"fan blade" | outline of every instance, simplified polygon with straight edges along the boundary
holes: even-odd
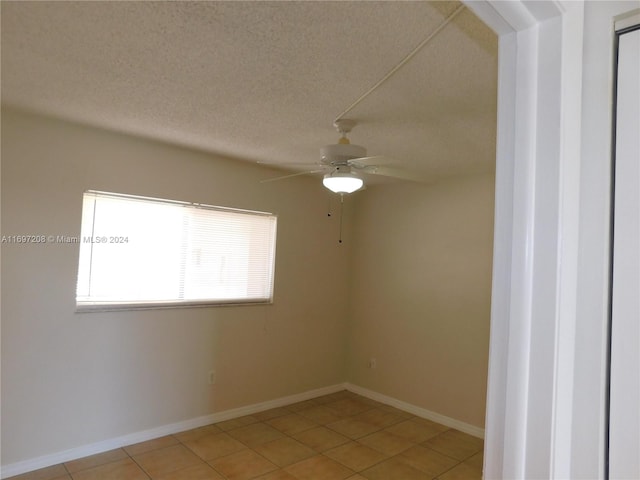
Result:
[[[373,164],[378,165],[384,163],[393,163],[393,160],[391,158],[383,156],[370,156],[364,157],[355,158],[347,160],[347,164],[356,168],[363,168]]]
[[[422,183],[431,183],[432,179],[418,173],[392,167],[373,165],[364,166],[361,171],[367,174],[379,175]]]
[[[302,172],[300,172],[288,175],[261,180],[260,183],[266,183],[281,180],[298,176],[318,173],[323,172],[326,170],[324,169],[316,169],[318,170],[313,170]]]
[[[311,163],[307,162],[268,162],[258,161],[257,163],[261,165],[277,167],[278,166],[299,166],[306,167],[323,166],[327,166],[321,163],[315,162]]]

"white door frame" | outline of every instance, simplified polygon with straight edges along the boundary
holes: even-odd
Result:
[[[617,39],[614,110],[615,136],[613,148],[615,152],[614,191],[614,206],[612,210],[614,217],[611,299],[611,324],[609,420],[609,473],[611,478],[622,479],[640,479],[640,353],[640,326],[637,321],[640,316],[640,303],[637,295],[640,290],[640,256],[638,250],[640,239],[640,192],[638,185],[640,170],[637,160],[640,156],[640,141],[637,136],[640,129],[640,40],[640,12],[635,16],[616,23]]]
[[[582,56],[584,6],[582,2],[478,1],[471,0],[464,3],[499,35],[498,116],[493,282],[484,468],[485,478],[571,478],[573,408],[574,404],[574,360],[579,236]],[[604,472],[604,449],[598,451],[600,473]]]

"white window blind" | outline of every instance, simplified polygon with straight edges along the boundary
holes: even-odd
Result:
[[[277,218],[273,214],[156,199],[90,191],[84,193],[76,302],[79,310],[212,304],[268,303],[272,301]]]

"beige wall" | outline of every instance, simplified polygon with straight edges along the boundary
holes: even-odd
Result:
[[[478,427],[484,426],[490,313],[491,269],[493,226],[493,174],[452,180],[431,186],[419,186],[407,183],[371,188],[357,199],[352,264],[351,324],[349,351],[349,381],[374,391]],[[373,357],[378,361],[375,369],[368,368],[368,360]]]
[[[12,463],[220,411],[344,382],[347,317],[346,266],[350,241],[337,245],[338,218],[327,218],[327,194],[317,179],[306,178],[260,185],[259,179],[278,174],[271,170],[176,147],[4,109],[2,115],[2,235],[25,234],[79,235],[83,190],[93,189],[275,212],[279,217],[274,305],[74,314],[78,245],[2,245],[2,464]],[[208,386],[208,370],[217,370],[217,385]]]
[[[403,183],[373,187],[346,199],[345,243],[338,245],[338,218],[327,218],[327,195],[317,178],[300,177],[275,184],[258,181],[277,172],[183,148],[86,127],[8,109],[2,109],[2,235],[25,234],[79,235],[82,191],[93,189],[275,212],[279,217],[274,305],[74,314],[77,245],[2,245],[2,461],[5,465],[189,419],[347,381],[476,426],[483,426],[489,315],[493,189],[493,176],[469,178],[426,187]],[[217,385],[208,386],[208,370],[217,370]],[[365,363],[376,356],[378,368],[369,371]]]

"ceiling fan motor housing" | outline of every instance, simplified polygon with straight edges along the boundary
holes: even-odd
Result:
[[[356,158],[366,157],[366,149],[362,146],[350,144],[334,144],[325,146],[320,149],[321,153],[321,159],[323,163],[331,165],[342,164],[346,163],[348,160]]]

